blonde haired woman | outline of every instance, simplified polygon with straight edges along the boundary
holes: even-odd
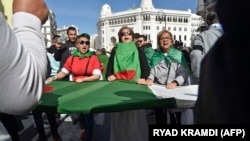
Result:
[[[164,31],[159,32],[157,36],[158,50],[152,57],[150,63],[151,69],[150,74],[147,80],[146,79],[146,84],[150,86],[154,83],[162,85],[169,89],[173,89],[177,87],[177,86],[181,86],[186,84],[188,78],[189,70],[188,65],[181,51],[178,50],[173,47],[173,37],[172,33],[166,30],[162,30]],[[155,111],[156,116],[156,120],[158,124],[166,124],[167,122],[167,110],[162,108],[156,108]],[[179,114],[175,113],[178,118],[177,119],[173,118],[170,118],[176,120],[175,123],[180,123],[180,114],[179,112],[177,113]]]

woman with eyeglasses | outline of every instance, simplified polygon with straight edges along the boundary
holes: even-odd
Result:
[[[184,57],[184,56],[181,51],[178,50],[173,47],[173,37],[172,33],[166,30],[163,30],[158,33],[157,37],[158,51],[154,53],[154,54],[151,59],[150,63],[151,69],[150,74],[147,80],[146,79],[146,84],[150,86],[154,83],[159,84],[164,86],[168,89],[173,89],[177,87],[177,86],[181,86],[186,84],[189,72],[189,68],[187,62]],[[166,110],[162,108],[159,108],[155,109],[156,118],[156,122],[159,124],[165,124],[167,123],[166,114]],[[177,119],[178,123],[180,123],[180,118]],[[180,117],[180,114],[177,115]]]
[[[107,80],[111,82],[117,80],[131,80],[135,81],[135,84],[146,84],[144,80],[148,77],[150,70],[146,57],[143,51],[138,49],[134,41],[134,33],[132,29],[128,27],[123,27],[118,31],[119,41],[116,46],[112,49],[108,64],[106,75]],[[146,113],[144,109],[140,110],[131,110],[127,111],[117,112],[110,113],[111,127],[110,141],[144,141],[148,140],[148,126],[146,117]]]
[[[95,53],[89,50],[90,46],[90,37],[88,34],[84,33],[80,35],[79,35],[76,40],[76,45],[77,49],[73,50],[71,56],[68,57],[60,72],[58,73],[54,76],[47,79],[47,82],[51,82],[54,80],[63,79],[66,75],[71,73],[72,74],[72,78],[74,82],[80,83],[88,81],[93,81],[102,80],[101,63],[100,63],[98,58]],[[85,115],[80,115],[79,120],[82,120],[78,122],[83,122],[85,130],[84,131],[80,136],[80,139],[85,139],[86,141],[90,141],[92,138],[92,132],[94,124],[94,118],[93,114],[89,114]]]

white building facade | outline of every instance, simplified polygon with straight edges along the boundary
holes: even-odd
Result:
[[[141,8],[133,8],[126,11],[112,13],[111,7],[107,4],[103,5],[100,14],[99,20],[97,24],[98,28],[98,36],[95,40],[95,49],[102,48],[106,48],[109,52],[113,48],[118,40],[118,32],[121,27],[126,26],[132,28],[135,33],[143,34],[147,36],[148,42],[152,43],[153,48],[157,48],[157,33],[164,29],[168,30],[173,34],[174,40],[182,41],[185,46],[190,46],[192,36],[196,35],[197,33],[196,29],[203,23],[202,17],[192,13],[190,9],[186,11],[175,10],[163,9],[156,9],[153,5],[152,0],[141,0]]]
[[[77,26],[73,25],[69,26],[64,26],[60,28],[57,28],[57,34],[61,36],[67,36],[67,29],[70,27],[75,27],[77,31],[77,35],[79,35],[79,28]]]
[[[57,34],[57,27],[56,18],[54,12],[51,10],[49,10],[48,20],[47,20],[45,24],[42,25],[42,29],[41,30],[43,34],[45,39],[45,43],[47,47],[51,46],[52,39],[55,34]]]
[[[67,33],[66,33],[69,26],[64,26],[60,28],[57,27],[56,17],[53,11],[51,9],[48,16],[48,19],[45,24],[42,25],[42,29],[41,30],[45,38],[45,43],[47,47],[50,47],[52,43],[52,39],[54,35],[67,36]],[[77,36],[79,33],[79,28],[74,25],[71,25],[71,26],[76,28],[77,32]]]

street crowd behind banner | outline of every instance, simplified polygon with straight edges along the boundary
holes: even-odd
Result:
[[[150,125],[149,128],[149,141],[157,141],[173,139],[180,139],[178,138],[186,139],[190,138],[195,139],[193,138],[202,139],[211,139],[214,141],[223,141],[227,140],[240,141],[249,141],[250,139],[250,126],[246,125]]]

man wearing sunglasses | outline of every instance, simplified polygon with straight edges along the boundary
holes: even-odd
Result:
[[[137,38],[136,45],[138,48],[143,50],[147,58],[148,63],[148,65],[151,58],[155,51],[152,47],[152,44],[151,43],[147,43],[147,37],[145,35],[141,35]]]
[[[144,45],[147,41],[147,37],[144,35],[139,35],[136,41],[136,46],[138,47],[142,47],[142,45]]]

